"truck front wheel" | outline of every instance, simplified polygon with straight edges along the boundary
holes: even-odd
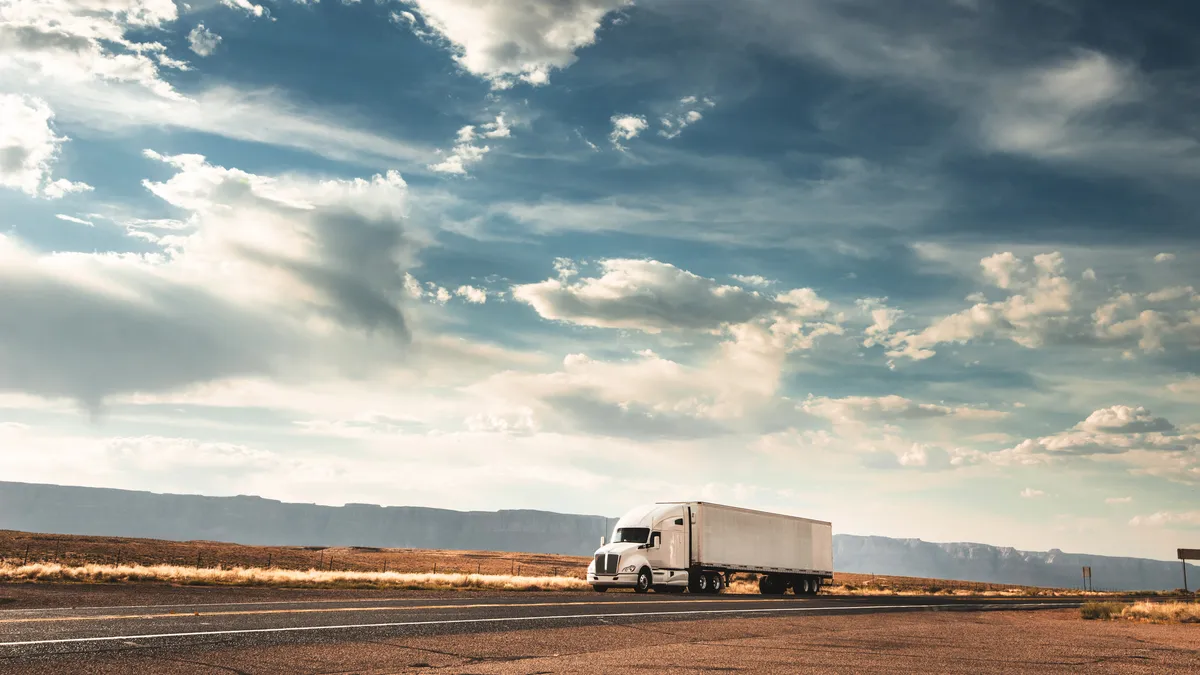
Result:
[[[645,593],[650,590],[652,583],[652,576],[650,570],[644,567],[638,574],[634,590],[638,593]]]

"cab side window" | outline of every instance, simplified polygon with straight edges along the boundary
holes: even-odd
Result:
[[[650,548],[658,548],[661,542],[661,533],[656,531],[652,533],[650,541]]]

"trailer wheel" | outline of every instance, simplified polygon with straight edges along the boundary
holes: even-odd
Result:
[[[720,593],[724,586],[722,577],[719,573],[715,573],[710,576],[709,583],[710,593],[715,594]]]
[[[822,577],[814,577],[812,580],[812,585],[810,590],[810,594],[814,596],[818,594],[822,584]]]
[[[765,575],[759,578],[759,589],[761,594],[766,595],[778,595],[784,593],[787,587],[786,579],[784,579],[769,575]]]
[[[806,596],[810,594],[810,582],[809,578],[805,576],[806,577],[797,577],[793,583],[793,589],[796,596]]]
[[[645,593],[650,590],[652,583],[652,578],[650,570],[646,568],[643,568],[639,571],[634,590],[638,593]]]
[[[708,574],[700,572],[696,575],[694,588],[693,592],[702,593],[708,593],[710,590],[710,578]]]

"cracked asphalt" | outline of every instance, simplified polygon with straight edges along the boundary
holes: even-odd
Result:
[[[0,610],[0,673],[393,673],[437,671],[450,673],[717,672],[1042,672],[1083,669],[1093,672],[1200,672],[1200,631],[1194,627],[1082,622],[1071,599],[1012,599],[785,597],[604,594],[480,594],[372,592],[245,594],[229,588],[213,594],[181,593],[175,603],[169,590],[159,589],[151,599],[110,593],[104,602],[81,601],[55,588],[40,604],[31,586]],[[72,606],[54,606],[54,601],[70,601]]]

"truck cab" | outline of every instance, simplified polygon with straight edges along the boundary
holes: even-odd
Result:
[[[621,517],[615,525],[610,542],[596,550],[587,572],[587,579],[594,589],[602,592],[614,587],[633,588],[636,592],[643,593],[651,589],[666,592],[681,592],[688,587],[689,547],[688,509],[682,504],[651,504],[634,508]]]

